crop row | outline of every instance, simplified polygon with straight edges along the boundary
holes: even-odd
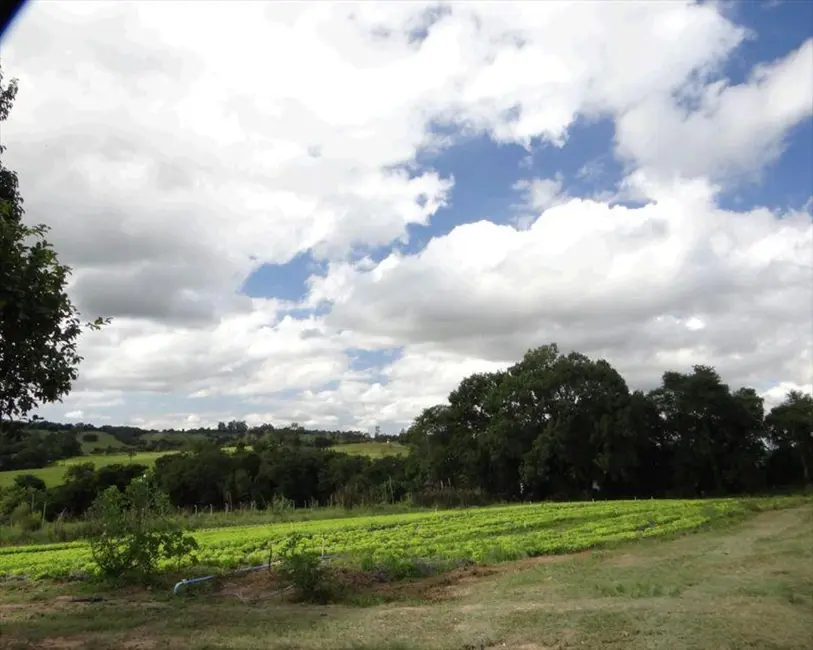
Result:
[[[430,560],[468,560],[490,562],[547,554],[581,551],[591,547],[691,530],[754,509],[770,509],[794,504],[792,499],[771,499],[749,500],[723,499],[703,501],[654,500],[500,506],[476,509],[392,515],[227,528],[198,531],[195,535],[200,546],[196,560],[199,566],[228,569],[264,562],[275,555],[284,541],[294,532],[299,534],[299,548],[369,564],[420,558]],[[90,550],[85,542],[67,544],[7,547],[0,549],[0,576],[60,577],[93,572]]]

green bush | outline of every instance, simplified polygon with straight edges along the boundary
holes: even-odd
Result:
[[[322,603],[328,602],[333,594],[333,589],[329,571],[323,564],[320,556],[317,552],[303,550],[296,548],[301,538],[298,533],[294,533],[286,539],[281,550],[280,559],[279,574],[295,587],[301,599],[309,602]]]
[[[28,503],[22,502],[15,507],[10,516],[11,523],[18,527],[25,532],[32,532],[38,530],[41,526],[42,518],[32,512]]]
[[[99,438],[98,434],[94,433],[84,433],[82,436],[82,440],[89,443],[98,442]]]
[[[124,492],[115,487],[108,488],[95,501],[89,512],[90,518],[100,533],[89,541],[93,560],[104,577],[128,580],[145,580],[155,575],[162,563],[175,561],[178,568],[185,559],[194,560],[194,552],[198,547],[196,540],[172,523],[170,503],[167,496],[156,488],[146,476],[131,481]]]

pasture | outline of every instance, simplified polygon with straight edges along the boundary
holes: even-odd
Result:
[[[132,456],[128,453],[104,454],[91,454],[64,459],[48,467],[32,469],[0,471],[0,488],[11,486],[16,476],[27,474],[41,478],[49,488],[62,484],[66,467],[81,463],[92,463],[96,468],[114,464],[141,464],[152,467],[157,457],[178,452],[178,450],[156,452],[135,452]],[[335,452],[367,456],[374,459],[390,456],[398,456],[407,454],[407,448],[397,443],[365,442],[342,444],[329,448]],[[93,432],[99,434],[99,441],[94,443],[82,442],[84,448],[88,445],[88,451],[94,448],[106,448],[110,442],[104,436],[116,439],[103,432]],[[233,451],[235,447],[227,447],[223,451]]]
[[[404,445],[394,442],[381,442],[371,441],[369,442],[346,443],[336,445],[328,449],[338,452],[354,455],[362,455],[373,459],[394,456],[400,456],[408,454],[408,448]]]
[[[153,465],[158,457],[174,452],[166,451],[164,452],[137,452],[131,455],[127,453],[86,455],[67,458],[47,467],[42,468],[19,470],[11,470],[0,472],[0,488],[13,484],[15,476],[30,474],[42,479],[49,488],[62,483],[66,469],[73,465],[84,463],[92,463],[96,468],[114,464],[142,464],[148,466]]]
[[[96,430],[87,430],[89,431],[77,432],[76,437],[82,447],[83,454],[90,454],[97,450],[105,450],[109,448],[120,449],[124,450],[127,446],[111,434],[104,431]],[[96,438],[96,440],[88,440],[87,437]]]

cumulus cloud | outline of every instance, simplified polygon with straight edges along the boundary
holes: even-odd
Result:
[[[617,122],[617,140],[619,152],[639,166],[654,170],[667,177],[676,175],[719,179],[731,175],[755,174],[782,153],[786,135],[792,127],[813,114],[813,39],[809,39],[797,50],[778,61],[758,66],[747,83],[734,87],[721,80],[694,89],[695,97],[685,100],[695,105],[690,109],[666,94],[656,94],[622,114]]]
[[[702,183],[679,184],[643,208],[611,207],[594,201],[574,199],[545,211],[526,231],[485,221],[460,226],[446,236],[433,239],[422,253],[407,257],[393,254],[371,269],[360,269],[344,263],[331,268],[325,280],[314,284],[314,291],[334,304],[327,322],[353,331],[370,331],[397,341],[440,345],[467,354],[496,359],[517,358],[527,347],[551,341],[585,352],[607,355],[634,380],[651,382],[666,367],[713,359],[734,381],[759,382],[766,366],[801,380],[810,376],[799,355],[810,349],[813,259],[813,227],[808,213],[791,213],[778,220],[765,208],[742,214],[716,208],[710,188]],[[424,291],[430,281],[434,290]]]
[[[84,339],[81,381],[60,412],[126,413],[133,422],[187,427],[231,416],[337,426],[402,426],[473,371],[503,367],[530,346],[551,341],[613,359],[634,383],[645,384],[665,368],[714,362],[730,381],[775,386],[811,384],[811,230],[809,209],[780,215],[757,206],[736,214],[717,205],[718,190],[752,179],[780,156],[792,127],[810,117],[813,103],[813,42],[757,67],[745,83],[733,86],[721,75],[726,60],[750,34],[710,2],[323,3],[29,2],[2,46],[4,71],[20,78],[21,92],[3,134],[6,164],[18,171],[30,221],[47,221],[63,260],[75,269],[70,292],[84,312],[115,317],[113,325]],[[520,179],[515,189],[524,211],[518,227],[468,219],[418,252],[358,260],[359,252],[407,241],[410,226],[428,224],[457,190],[454,177],[417,164],[420,152],[454,147],[459,136],[477,134],[527,147],[566,147],[573,128],[594,119],[611,119],[615,127],[614,155],[628,167],[624,184],[592,197],[573,196],[563,175]],[[247,277],[264,263],[284,264],[305,251],[326,264],[326,273],[312,277],[302,305],[239,294]],[[403,350],[370,372],[353,370],[349,348]],[[620,197],[647,203],[636,208],[606,202]],[[194,395],[194,414],[177,406]],[[156,394],[153,405],[133,396]]]

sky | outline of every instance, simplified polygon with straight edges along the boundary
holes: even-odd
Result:
[[[772,407],[791,389],[810,391],[813,380],[813,2],[419,2],[398,3],[28,2],[0,43],[3,72],[20,80],[19,96],[2,133],[5,165],[17,171],[29,222],[48,224],[61,260],[74,269],[68,293],[85,316],[113,318],[102,331],[82,335],[80,377],[65,402],[40,409],[46,419],[189,429],[228,419],[396,433],[472,373],[499,370],[519,360],[527,349],[549,343],[611,361],[633,389],[652,389],[666,370],[689,371],[693,364],[712,364],[732,387],[753,386]]]

